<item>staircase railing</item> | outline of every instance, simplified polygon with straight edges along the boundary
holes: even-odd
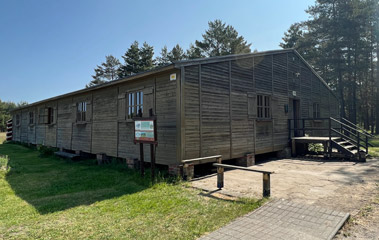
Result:
[[[357,148],[358,157],[361,158],[360,153],[363,149],[368,155],[368,148],[373,145],[369,143],[369,138],[375,137],[374,136],[358,126],[354,124],[346,119],[342,118],[339,120],[330,116],[329,118],[320,118],[316,119],[314,118],[292,119],[288,119],[289,140],[291,140],[292,136],[298,137],[302,136],[306,136],[306,133],[311,133],[312,136],[314,131],[318,131],[318,136],[324,136],[329,138],[329,142],[332,142],[333,137],[339,137],[349,141],[353,145]],[[306,126],[307,121],[318,123],[319,127],[311,126],[317,124],[307,124],[312,127]],[[332,153],[332,144],[329,144],[328,151],[330,157]]]
[[[334,118],[330,117],[330,121],[329,119],[330,124],[329,125],[333,122],[338,124],[342,127],[339,128],[340,131],[331,127],[330,128],[330,132],[332,131],[333,132],[341,137],[346,139],[350,141],[351,143],[357,147],[357,151],[359,159],[361,158],[360,151],[361,153],[361,147],[368,155],[369,146],[373,146],[368,141],[371,136],[372,138],[372,135],[365,131],[360,129],[357,125],[351,126],[352,123],[350,121],[350,125],[347,124]]]
[[[367,136],[371,138],[375,136],[371,134],[362,128],[348,120],[344,118],[341,118],[342,122],[343,122],[351,126],[355,131],[355,132],[359,131],[366,136]]]

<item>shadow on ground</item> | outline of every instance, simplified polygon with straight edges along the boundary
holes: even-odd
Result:
[[[149,179],[143,179],[134,171],[128,170],[124,167],[105,167],[97,166],[92,162],[85,161],[79,162],[70,162],[66,160],[54,157],[40,158],[37,150],[30,149],[19,145],[11,144],[4,144],[0,146],[0,155],[8,155],[10,159],[8,164],[10,169],[5,178],[16,195],[26,201],[37,209],[39,213],[46,214],[71,208],[82,205],[89,205],[95,202],[141,191],[149,187]]]

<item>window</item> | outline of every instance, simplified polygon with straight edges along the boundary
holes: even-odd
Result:
[[[48,109],[48,116],[47,123],[50,124],[54,123],[54,109],[50,107]]]
[[[78,122],[82,122],[86,121],[87,104],[86,102],[81,102],[77,103],[77,120]]]
[[[19,126],[20,124],[20,116],[18,113],[16,116],[16,126]]]
[[[34,112],[29,112],[29,124],[34,124]]]
[[[143,93],[142,91],[138,91],[136,92],[128,93],[128,119],[130,119],[136,116],[141,117],[142,117],[143,111]]]
[[[257,95],[257,118],[264,119],[270,119],[271,117],[271,107],[270,98],[269,96]]]
[[[313,118],[320,118],[320,107],[318,103],[313,103]]]

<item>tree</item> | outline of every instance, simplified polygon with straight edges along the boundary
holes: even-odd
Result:
[[[27,105],[27,102],[21,101],[20,103],[16,104],[13,102],[4,102],[0,100],[0,132],[5,132],[6,130],[6,122],[11,119],[12,115],[11,117],[10,111],[18,107],[24,106]]]
[[[104,83],[110,81],[117,79],[118,75],[118,71],[121,65],[118,59],[111,55],[109,55],[105,57],[106,61],[99,66],[99,65],[94,69],[95,73],[92,77],[93,79],[90,83],[86,85],[87,88],[90,87]]]
[[[166,65],[172,63],[176,61],[181,61],[179,60],[187,59],[187,57],[180,45],[178,44],[173,47],[173,48],[169,53],[166,45],[161,50],[160,56],[156,58],[157,65],[160,66]]]
[[[167,46],[164,46],[161,50],[160,56],[156,58],[156,62],[158,66],[162,66],[166,65],[170,63],[170,60],[168,56],[168,51]]]
[[[227,55],[231,54],[250,53],[251,51],[250,47],[252,43],[247,43],[243,36],[239,36],[238,32],[231,26],[224,23],[220,20],[216,20],[214,21],[208,22],[209,28],[202,36],[204,40],[195,42],[196,47],[199,48],[202,54],[207,57]]]
[[[187,49],[186,54],[187,58],[189,59],[193,59],[200,58],[204,57],[202,53],[201,49],[192,44],[191,43],[189,49]]]
[[[337,93],[341,102],[341,116],[349,118],[349,120],[355,123],[362,123],[365,128],[374,130],[375,120],[378,124],[378,89],[376,86],[377,77],[374,70],[379,68],[378,61],[378,40],[379,2],[374,0],[356,0],[352,1],[338,0],[317,0],[314,6],[309,7],[306,11],[310,16],[308,21],[293,24],[284,35],[283,42],[279,45],[284,48],[292,47],[298,50],[311,64]]]
[[[154,54],[154,50],[153,46],[148,45],[145,41],[140,49],[140,56],[139,67],[139,71],[137,72],[141,72],[149,70],[155,67],[155,61],[153,58]]]
[[[180,61],[181,60],[186,59],[186,56],[183,49],[181,48],[179,44],[176,44],[170,52],[169,51],[168,57],[170,62]]]
[[[152,69],[155,65],[155,61],[153,59],[154,51],[153,47],[144,42],[143,46],[140,49],[138,41],[134,41],[126,52],[122,58],[124,59],[124,63],[119,69],[119,77],[121,78],[135,74],[141,72]]]

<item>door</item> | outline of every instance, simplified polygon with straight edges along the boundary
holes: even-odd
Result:
[[[300,100],[294,99],[292,100],[293,118],[294,126],[295,132],[294,130],[295,137],[302,136],[301,132],[302,131],[297,129],[301,128],[300,123]]]

